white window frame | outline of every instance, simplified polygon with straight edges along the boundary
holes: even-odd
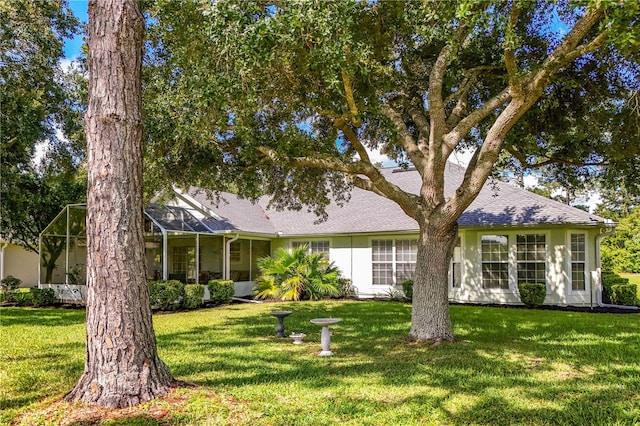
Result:
[[[374,237],[370,238],[369,244],[371,251],[370,259],[371,261],[371,280],[373,286],[397,286],[401,284],[401,280],[398,279],[399,270],[398,265],[413,264],[413,269],[415,272],[415,265],[417,262],[417,237],[409,236],[407,237]],[[391,241],[391,260],[380,261],[374,260],[373,243],[375,241]],[[392,276],[391,283],[374,283],[374,264],[391,264],[391,270]],[[410,241],[416,245],[415,260],[410,259],[408,262],[406,259],[399,260],[398,257],[399,254],[398,249],[398,241]]]
[[[533,263],[537,264],[542,263],[544,264],[544,282],[545,286],[548,286],[549,278],[549,235],[545,232],[517,232],[514,239],[515,265],[515,278],[516,288],[519,283],[520,264]],[[517,240],[520,235],[526,237],[531,236],[536,236],[540,235],[544,237],[544,242],[545,246],[544,251],[544,261],[526,259],[522,260],[518,260],[518,242]],[[522,282],[532,282],[529,279]],[[533,282],[539,282],[538,280]]]
[[[291,248],[294,249],[300,246],[306,245],[308,254],[316,254],[321,253],[326,254],[328,260],[330,256],[331,244],[331,239],[306,239],[304,240],[292,240],[290,244]],[[327,250],[323,251],[315,250],[313,246],[314,243],[326,243]]]
[[[569,289],[571,293],[577,294],[582,293],[580,294],[588,293],[587,269],[588,249],[588,236],[587,232],[570,230],[568,233],[568,241],[567,245],[568,249],[568,267]],[[572,237],[575,235],[582,235],[584,238],[583,260],[573,260],[573,244]],[[583,265],[583,279],[584,289],[574,289],[573,286],[574,281],[573,279],[574,265],[579,263]]]
[[[459,234],[457,244],[454,248],[454,253],[451,260],[450,264],[448,280],[450,290],[459,291],[463,289],[464,283],[464,249],[464,239],[463,234]],[[454,286],[454,266],[457,262],[459,264],[460,282],[460,286]],[[456,249],[458,249],[458,255],[456,259]]]
[[[479,278],[480,282],[480,289],[485,292],[508,292],[513,290],[512,283],[513,283],[512,276],[513,267],[512,262],[513,255],[512,254],[512,235],[509,233],[496,231],[492,233],[480,233],[478,239],[478,248],[480,264]],[[506,245],[507,249],[507,259],[499,261],[485,261],[482,259],[483,249],[482,241],[484,237],[506,237],[507,241]],[[484,287],[484,278],[483,265],[486,263],[492,263],[507,264],[507,287]]]

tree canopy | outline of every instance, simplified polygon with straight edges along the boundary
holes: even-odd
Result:
[[[78,166],[83,156],[82,146],[67,140],[59,135],[72,127],[72,121],[78,126],[78,120],[71,121],[72,114],[80,114],[74,99],[69,90],[72,76],[63,74],[60,64],[63,53],[63,40],[79,31],[78,22],[64,2],[38,2],[18,0],[0,3],[0,105],[0,146],[1,168],[0,190],[2,201],[0,215],[0,237],[15,242],[32,251],[37,251],[37,238],[39,233],[59,212],[61,207],[69,203],[83,200],[86,187],[78,170]],[[40,162],[35,157],[38,143],[42,148]]]
[[[600,166],[621,164],[618,158],[638,155],[629,147],[630,135],[617,135],[619,114],[638,88],[638,3],[630,2],[467,1],[383,2],[219,2],[191,3],[160,1],[151,6],[150,44],[145,81],[149,170],[157,181],[222,189],[231,182],[246,196],[270,193],[277,207],[301,208],[304,204],[321,215],[329,199],[345,200],[352,185],[394,200],[420,226],[411,336],[420,340],[452,338],[447,309],[447,272],[457,233],[457,219],[475,198],[501,160],[515,167],[545,167],[569,178],[610,170]],[[377,149],[402,165],[415,167],[423,180],[419,194],[407,193],[383,178],[369,154]],[[452,194],[444,194],[445,165],[450,157],[463,148],[473,152],[461,185]],[[591,126],[594,117],[602,129]]]

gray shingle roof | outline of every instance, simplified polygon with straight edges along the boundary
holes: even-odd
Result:
[[[206,221],[208,226],[221,230],[236,230],[248,232],[289,235],[314,235],[418,231],[417,223],[406,215],[394,202],[370,192],[354,188],[350,200],[341,207],[334,203],[327,206],[328,220],[317,224],[318,217],[306,210],[296,211],[290,210],[278,211],[267,207],[269,199],[263,198],[256,204],[232,194],[222,194],[224,200],[216,206],[203,193],[191,195],[224,219],[213,223]],[[604,223],[605,219],[576,208],[551,200],[528,191],[497,180],[493,185],[486,185],[477,198],[462,215],[458,222],[461,227],[494,226],[525,226],[569,223],[583,225],[594,225]],[[406,191],[418,194],[421,178],[416,170],[380,169],[386,178]],[[464,177],[464,168],[449,163],[446,172],[445,194],[452,194]]]

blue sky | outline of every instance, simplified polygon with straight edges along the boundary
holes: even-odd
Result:
[[[83,35],[77,35],[72,39],[66,39],[65,41],[64,50],[65,58],[71,60],[77,57],[81,52],[81,47],[83,43]],[[75,16],[85,25],[88,21],[88,0],[69,0],[69,5]]]

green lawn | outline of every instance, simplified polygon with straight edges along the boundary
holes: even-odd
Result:
[[[391,302],[358,302],[352,301],[233,305],[193,312],[157,315],[154,319],[161,356],[170,365],[175,377],[195,384],[198,388],[177,392],[172,400],[184,398],[179,410],[170,408],[160,418],[141,414],[100,423],[129,425],[181,424],[327,425],[510,424],[617,425],[640,423],[640,314],[601,314],[464,306],[451,306],[452,319],[459,342],[432,347],[406,342],[410,318],[410,305]],[[82,371],[84,352],[84,312],[72,310],[0,308],[0,423],[7,424],[27,410],[42,409],[69,390]],[[332,329],[333,357],[318,358],[320,331],[308,319],[331,316],[344,319]],[[293,345],[289,339],[275,339],[275,319],[267,314],[275,309],[289,309],[295,312],[286,320],[287,332],[304,332],[308,335],[303,345]],[[28,418],[23,424],[58,424],[66,415],[65,409],[50,415]],[[159,410],[157,404],[147,410]]]

